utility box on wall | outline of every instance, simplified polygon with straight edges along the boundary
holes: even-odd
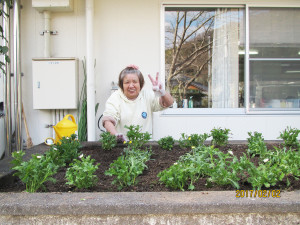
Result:
[[[74,58],[37,58],[32,60],[33,82],[33,109],[76,109],[78,102],[78,59]]]
[[[37,10],[41,12],[46,11],[73,11],[74,5],[74,4],[73,0],[32,0],[32,7],[37,9]]]

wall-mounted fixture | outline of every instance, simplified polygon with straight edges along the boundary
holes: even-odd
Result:
[[[256,50],[249,50],[249,55],[257,55],[259,52]],[[238,54],[240,55],[244,55],[245,54],[245,50],[239,50]]]
[[[64,11],[68,12],[69,11],[73,11],[73,9],[74,5],[73,0],[32,0],[32,7],[37,9],[39,12],[48,11],[56,11],[60,12]]]
[[[78,102],[78,59],[74,58],[38,58],[32,60],[33,82],[33,109],[76,109]]]

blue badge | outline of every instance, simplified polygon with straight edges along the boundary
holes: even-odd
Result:
[[[147,113],[146,112],[142,112],[141,116],[142,114],[142,118],[146,119],[147,117]]]

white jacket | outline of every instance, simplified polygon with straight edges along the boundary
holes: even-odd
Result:
[[[152,135],[152,113],[158,111],[165,109],[160,105],[159,101],[159,97],[155,96],[154,92],[151,90],[146,90],[144,87],[140,92],[138,97],[134,100],[129,100],[120,89],[112,94],[107,101],[105,106],[105,110],[103,114],[103,123],[107,120],[112,121],[115,126],[118,133],[122,133],[126,135],[128,130],[123,126],[137,125],[141,125],[143,133],[148,132]]]

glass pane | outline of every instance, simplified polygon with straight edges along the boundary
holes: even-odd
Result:
[[[250,58],[300,58],[300,8],[250,8],[249,22],[250,28]]]
[[[300,98],[300,61],[250,61],[250,108],[261,108],[276,109],[281,108],[285,110],[292,108],[299,108]]]
[[[168,7],[165,11],[165,50],[166,86],[178,103],[178,107],[209,108],[236,108],[244,106],[244,55],[238,52],[244,47],[244,9],[212,8],[176,8]]]

